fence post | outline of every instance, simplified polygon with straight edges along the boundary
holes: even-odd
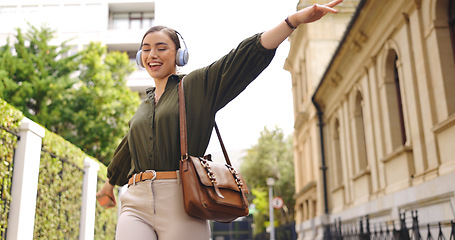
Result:
[[[95,219],[96,201],[97,179],[97,175],[99,168],[99,164],[88,157],[84,159],[84,177],[83,182],[82,197],[81,218],[79,240],[93,240],[94,238]]]
[[[413,239],[418,240],[422,239],[421,238],[419,226],[418,216],[417,211],[412,211],[411,214],[412,214],[413,224],[412,228],[413,234]]]
[[[14,157],[13,174],[11,192],[12,198],[8,220],[7,235],[7,240],[22,240],[33,239],[34,222],[35,216],[36,201],[40,161],[42,144],[42,139],[45,134],[45,130],[36,123],[25,117],[21,122],[18,135],[20,136]]]
[[[451,231],[450,238],[448,239],[452,240],[455,239],[455,223],[452,219],[451,224]]]

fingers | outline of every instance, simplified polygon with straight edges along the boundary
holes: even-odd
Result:
[[[317,11],[318,10],[328,12],[334,13],[338,13],[336,12],[338,11],[332,8],[344,1],[342,0],[334,0],[326,4],[322,5],[316,4],[318,7]]]
[[[102,194],[104,195],[97,195],[96,198],[98,202],[102,207],[106,208],[110,208],[115,206],[116,204],[115,198],[112,197],[107,194]]]
[[[315,12],[318,11],[328,13],[326,12],[337,13],[338,11],[332,8],[325,5],[321,5],[315,4],[314,10]]]
[[[313,8],[313,11],[326,11],[335,13],[338,12],[334,9],[332,8],[343,2],[343,0],[334,0],[326,4],[312,4],[314,5],[310,7]]]
[[[341,3],[342,2],[344,1],[342,0],[334,0],[324,5],[332,8],[335,6]]]
[[[114,207],[117,203],[116,202],[116,199],[114,195],[112,195],[114,194],[110,195],[110,197],[114,204]]]
[[[333,13],[335,14],[339,12],[332,7],[336,6],[344,0],[334,0],[326,4],[321,5],[319,4],[314,4],[303,9],[297,12],[297,19],[301,21],[296,25],[299,25],[303,23],[309,23],[317,21],[327,14],[328,13]]]

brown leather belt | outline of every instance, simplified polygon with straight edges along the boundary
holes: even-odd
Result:
[[[135,183],[147,180],[166,179],[177,179],[177,172],[175,171],[163,171],[157,172],[153,170],[149,170],[149,171],[142,172],[135,174],[129,179],[128,186],[129,186]]]

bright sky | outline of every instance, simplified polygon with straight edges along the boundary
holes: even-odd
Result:
[[[227,1],[213,0],[157,0],[156,7],[156,24],[169,26],[179,31],[185,40],[190,56],[188,65],[179,70],[183,73],[187,73],[194,69],[206,66],[223,56],[236,46],[244,39],[256,33],[270,29],[296,10],[297,0],[272,1],[268,0],[231,0]],[[289,51],[289,42],[286,40],[278,49],[274,59],[267,69],[235,99],[224,108],[218,112],[216,119],[225,145],[228,150],[238,150],[247,149],[256,144],[262,130],[266,127],[271,130],[276,126],[282,129],[286,135],[292,134],[294,125],[291,74],[282,68]],[[215,134],[213,134],[207,153],[220,152],[219,144]]]

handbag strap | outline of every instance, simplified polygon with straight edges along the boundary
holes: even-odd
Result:
[[[182,160],[188,157],[188,150],[187,133],[186,114],[185,99],[184,95],[183,82],[184,78],[180,81],[179,86],[179,112],[180,132],[180,136],[181,154]],[[223,153],[226,163],[230,166],[232,166],[229,157],[222,140],[220,132],[216,123],[215,121],[215,128]]]

